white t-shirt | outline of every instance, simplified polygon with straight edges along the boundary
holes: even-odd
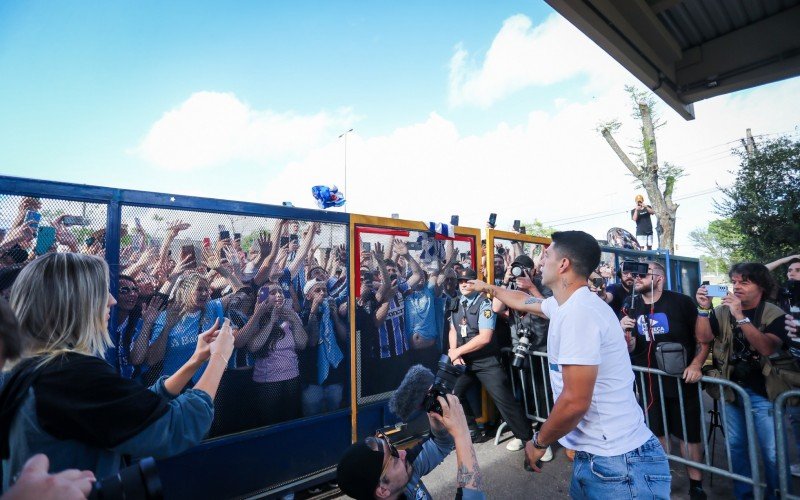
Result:
[[[553,296],[542,303],[542,310],[550,320],[547,347],[551,383],[555,401],[559,397],[563,389],[562,365],[598,365],[598,372],[590,407],[575,429],[558,441],[564,447],[603,456],[616,456],[638,448],[653,435],[644,422],[642,410],[636,402],[633,391],[634,375],[622,329],[612,309],[599,297],[584,286],[578,290],[565,302],[560,307]]]

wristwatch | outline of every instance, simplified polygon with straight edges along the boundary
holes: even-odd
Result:
[[[739,327],[740,326],[751,323],[751,320],[747,317],[743,317],[745,318],[736,321],[736,323]]]
[[[535,448],[539,450],[546,450],[548,446],[545,446],[541,445],[538,441],[538,437],[539,431],[535,432],[531,441],[534,447]]]

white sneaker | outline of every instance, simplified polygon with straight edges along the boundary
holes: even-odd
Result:
[[[524,446],[524,442],[520,439],[514,438],[509,441],[509,442],[506,447],[507,450],[512,451],[518,451],[523,449],[525,445]]]
[[[791,468],[791,473],[793,476],[800,477],[800,463],[796,463],[791,465],[790,470]]]
[[[549,462],[553,460],[554,456],[552,450],[550,446],[548,446],[544,454],[540,460],[543,462]]]

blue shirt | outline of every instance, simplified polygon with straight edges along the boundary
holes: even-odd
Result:
[[[163,367],[161,375],[171,376],[185,363],[189,360],[196,348],[198,335],[212,326],[218,318],[220,326],[224,320],[223,307],[219,299],[208,301],[204,310],[184,315],[180,320],[169,332],[169,337],[163,361]],[[161,336],[166,320],[166,311],[163,311],[157,319],[153,327],[153,333],[150,340],[150,346]],[[204,371],[205,364],[193,376],[192,381],[196,383]],[[199,323],[202,317],[202,324]]]
[[[436,327],[436,310],[435,285],[429,283],[425,288],[411,293],[404,299],[405,307],[406,336],[410,339],[413,334],[417,333],[425,339],[437,339],[441,337],[440,333],[440,329]]]

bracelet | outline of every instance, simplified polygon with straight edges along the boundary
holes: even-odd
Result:
[[[531,441],[534,447],[535,448],[539,450],[546,450],[548,446],[541,445],[538,441],[538,437],[539,431],[535,432]]]
[[[713,309],[711,308],[703,308],[699,306],[697,308],[698,313],[708,313]]]

